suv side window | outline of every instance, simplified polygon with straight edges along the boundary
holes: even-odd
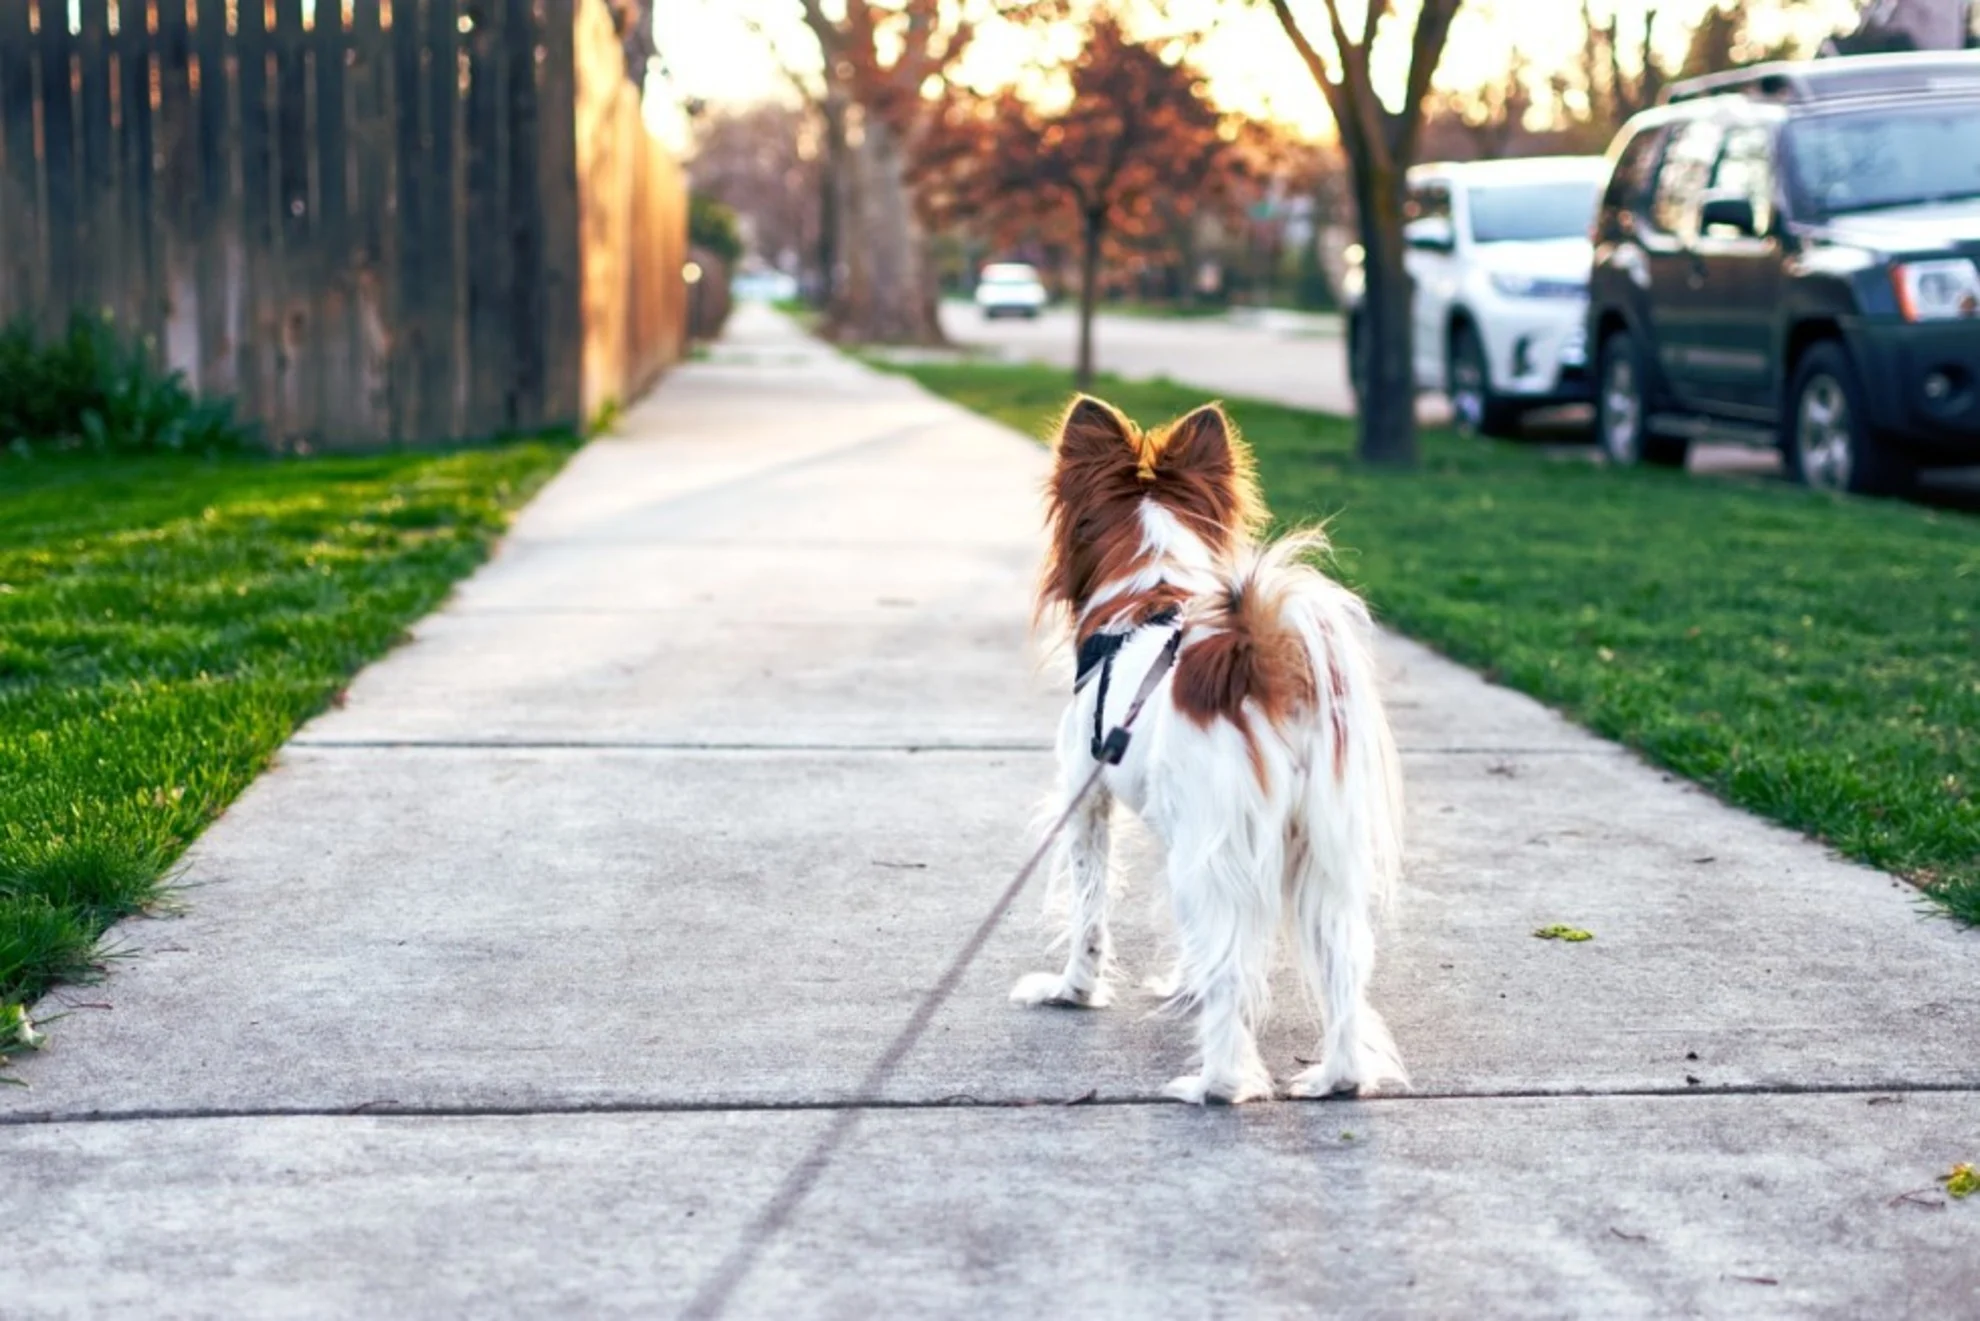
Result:
[[[1650,230],[1690,243],[1696,238],[1699,208],[1717,156],[1722,137],[1721,128],[1715,121],[1700,119],[1686,124],[1677,131],[1664,157],[1648,219]]]
[[[1713,192],[1737,192],[1749,198],[1753,209],[1756,233],[1765,236],[1771,232],[1773,221],[1774,175],[1771,157],[1772,132],[1764,125],[1735,126],[1726,133],[1722,152],[1711,183]]]
[[[1649,197],[1657,163],[1657,150],[1665,135],[1659,128],[1653,127],[1637,133],[1625,144],[1616,161],[1603,200],[1603,205],[1637,211],[1641,209]]]

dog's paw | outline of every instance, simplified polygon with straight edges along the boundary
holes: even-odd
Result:
[[[1152,973],[1141,982],[1141,989],[1163,1000],[1171,1000],[1176,997],[1182,986],[1182,974],[1180,969],[1173,969],[1166,973]]]
[[[1360,1083],[1351,1076],[1351,1071],[1324,1063],[1304,1069],[1287,1082],[1285,1092],[1288,1097],[1299,1099],[1346,1099],[1358,1095],[1361,1089]]]
[[[1300,1099],[1348,1099],[1358,1096],[1370,1096],[1382,1090],[1397,1087],[1407,1090],[1407,1081],[1395,1072],[1377,1067],[1369,1067],[1359,1070],[1347,1065],[1336,1067],[1330,1060],[1303,1070],[1288,1081],[1285,1092],[1288,1097]]]
[[[1384,1051],[1363,1050],[1358,1053],[1347,1050],[1330,1051],[1322,1062],[1304,1069],[1289,1080],[1285,1090],[1287,1096],[1300,1099],[1341,1099],[1409,1089],[1408,1077],[1391,1049]]]
[[[1163,1094],[1167,1098],[1199,1106],[1242,1104],[1249,1101],[1270,1098],[1273,1094],[1269,1080],[1251,1079],[1208,1079],[1202,1073],[1177,1077],[1164,1087]]]
[[[1080,1008],[1102,1008],[1111,1002],[1111,990],[1105,982],[1092,987],[1081,987],[1070,983],[1063,974],[1033,973],[1020,978],[1010,993],[1010,999],[1013,1003],[1030,1007],[1046,1006]]]

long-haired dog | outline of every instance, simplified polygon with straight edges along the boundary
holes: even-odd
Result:
[[[1165,1094],[1189,1102],[1240,1102],[1274,1093],[1254,1036],[1266,1015],[1277,935],[1286,930],[1324,1032],[1320,1061],[1289,1079],[1288,1095],[1318,1098],[1404,1078],[1389,1032],[1366,999],[1374,955],[1373,912],[1393,885],[1400,866],[1401,791],[1396,752],[1378,692],[1363,602],[1303,561],[1325,541],[1314,533],[1264,545],[1255,538],[1265,517],[1250,456],[1220,407],[1208,406],[1148,433],[1103,402],[1081,396],[1062,420],[1047,495],[1050,546],[1038,604],[1041,622],[1064,614],[1083,670],[1060,730],[1061,808],[1108,755],[1106,736],[1122,723],[1144,679],[1181,640],[1130,732],[1126,750],[1074,812],[1061,843],[1055,882],[1069,903],[1069,958],[1063,972],[1026,975],[1011,992],[1017,1003],[1098,1007],[1110,1002],[1109,819],[1115,800],[1135,811],[1163,846],[1177,940],[1176,1001],[1197,1011],[1201,1072],[1174,1079]]]

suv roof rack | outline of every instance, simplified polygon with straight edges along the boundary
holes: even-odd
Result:
[[[1661,99],[1666,104],[1720,95],[1741,95],[1750,99],[1797,103],[1944,89],[1949,83],[1980,90],[1980,51],[1961,52],[1913,52],[1879,55],[1847,56],[1806,61],[1772,62],[1686,80],[1667,87]]]

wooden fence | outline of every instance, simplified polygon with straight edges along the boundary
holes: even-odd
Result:
[[[0,0],[0,317],[26,315],[55,330],[76,308],[115,319],[203,393],[226,395],[279,446],[432,441],[578,423],[607,398],[629,398],[679,351],[686,295],[666,244],[686,225],[677,169],[645,129],[601,0]],[[613,104],[612,120],[579,132],[580,107]]]

